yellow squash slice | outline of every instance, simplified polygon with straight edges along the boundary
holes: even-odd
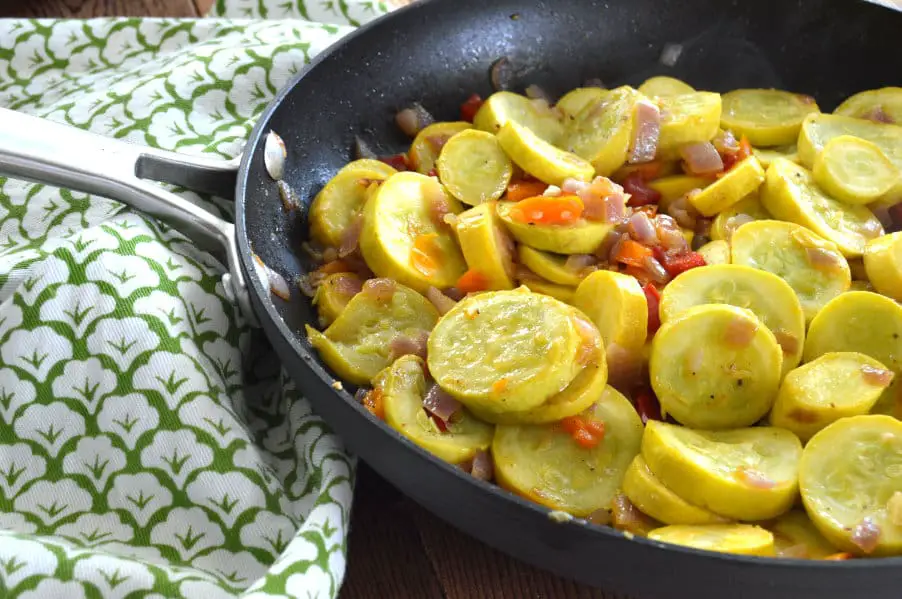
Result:
[[[878,361],[858,352],[832,352],[827,353],[789,373],[784,380],[770,415],[771,425],[792,431],[805,442],[816,433],[838,419],[867,414],[891,382],[894,374]]]
[[[439,199],[447,202],[455,213],[460,212],[460,206],[456,200],[447,196],[441,184],[433,178],[413,172],[405,172],[394,175],[381,185],[375,195],[366,203],[363,229],[360,240],[360,247],[367,265],[378,276],[394,279],[423,293],[431,286],[441,289],[453,286],[466,269],[464,260],[449,228],[434,221],[432,203]]]
[[[742,89],[723,94],[723,104],[722,127],[726,130],[732,130],[737,136],[745,135],[754,146],[785,146],[796,142],[803,121],[808,114],[820,112],[812,97],[777,90],[759,89]]]
[[[517,412],[496,412],[475,408],[472,412],[486,422],[511,425],[518,424],[544,424],[557,422],[565,418],[582,413],[595,403],[601,401],[611,393],[617,393],[614,389],[606,386],[607,378],[607,369],[603,349],[599,346],[597,355],[580,372],[569,386],[561,392],[553,396],[545,403],[529,410]]]
[[[507,122],[513,121],[532,130],[538,136],[549,143],[556,144],[562,139],[564,132],[564,126],[560,120],[556,111],[548,109],[541,109],[527,97],[506,91],[500,91],[489,96],[474,117],[474,126],[479,129],[493,134],[497,133]]]
[[[576,154],[592,163],[598,175],[609,176],[626,163],[631,142],[636,105],[642,96],[637,91],[627,87],[621,87],[611,91],[603,98],[588,104],[576,117],[568,122],[566,137],[561,144],[563,148]]]
[[[320,324],[325,327],[331,324],[337,318],[347,305],[351,298],[361,289],[363,282],[358,276],[352,273],[337,273],[327,276],[316,290],[312,302],[317,308]]]
[[[678,79],[665,76],[656,76],[648,79],[639,86],[638,91],[643,94],[649,97],[656,97],[674,96],[690,94],[696,91],[693,87]]]
[[[576,254],[591,254],[599,247],[606,236],[612,230],[614,225],[610,223],[595,222],[582,219],[571,225],[556,225],[536,224],[532,225],[512,219],[511,209],[516,203],[503,201],[498,203],[497,212],[499,217],[516,240],[535,249],[567,255]]]
[[[411,164],[418,173],[428,174],[434,169],[436,161],[444,145],[450,138],[464,130],[471,129],[472,125],[466,122],[440,122],[431,124],[420,131],[415,138],[408,153]]]
[[[573,119],[588,105],[602,100],[607,96],[608,90],[596,87],[587,87],[583,88],[577,88],[564,95],[555,105],[563,114],[566,119]]]
[[[489,290],[513,289],[514,284],[513,277],[514,271],[512,250],[513,244],[506,230],[496,215],[496,202],[486,202],[459,214],[455,228],[460,246],[469,269],[480,273],[487,280]]]
[[[773,148],[753,148],[753,155],[758,158],[760,163],[766,170],[773,161],[779,158],[786,159],[796,163],[800,163],[800,159],[798,153],[798,149],[795,144],[790,146],[784,146]]]
[[[603,441],[591,449],[582,448],[556,424],[536,425],[498,425],[492,446],[496,479],[499,485],[511,491],[550,508],[567,512],[577,517],[584,517],[599,509],[610,509],[612,500],[617,493],[628,465],[638,453],[642,436],[642,423],[630,402],[611,388],[603,398],[586,412],[587,416],[604,422],[606,431]]]
[[[773,218],[761,203],[758,194],[751,194],[726,210],[717,214],[711,225],[710,235],[712,240],[723,240],[729,242],[734,231],[743,224],[757,220],[767,220]]]
[[[734,233],[731,240],[733,264],[748,266],[772,273],[787,282],[799,298],[805,317],[809,321],[831,300],[849,289],[851,277],[847,262],[833,243],[823,239],[801,226],[780,221],[764,220],[741,225]]]
[[[902,422],[888,416],[871,415],[841,419],[816,434],[807,445],[801,458],[800,477],[801,495],[808,514],[821,533],[834,545],[843,550],[860,555],[882,556],[902,554],[902,528],[899,518],[902,501]]]
[[[902,300],[902,231],[879,237],[868,242],[864,255],[864,265],[868,280],[878,292],[898,301]]]
[[[758,526],[743,524],[713,524],[711,525],[676,525],[668,526],[651,531],[647,536],[651,540],[685,546],[703,550],[744,555],[767,556],[775,555],[774,537],[772,533]]]
[[[583,367],[579,360],[585,341],[574,309],[560,301],[522,289],[511,291],[486,292],[469,296],[460,302],[443,317],[430,335],[428,346],[429,371],[440,386],[467,406],[495,412],[524,411],[538,406],[567,387]]]
[[[496,137],[484,131],[469,129],[452,136],[443,147],[436,164],[439,177],[446,188],[454,197],[469,205],[477,205],[487,201],[499,199],[505,192],[513,174],[513,164]]]
[[[798,365],[801,359],[805,332],[805,319],[800,302],[794,291],[784,280],[773,274],[746,266],[725,264],[692,269],[680,275],[664,288],[660,305],[661,320],[665,323],[677,318],[691,308],[707,304],[726,304],[750,310],[772,331],[783,351],[783,375]]]
[[[416,291],[396,283],[394,293],[387,299],[382,299],[364,290],[353,297],[335,321],[325,331],[320,332],[308,325],[306,329],[309,341],[319,352],[320,357],[341,379],[359,385],[366,385],[383,369],[390,365],[392,360],[391,343],[398,336],[413,338],[422,337],[432,329],[438,319],[438,313],[432,304]]]
[[[899,179],[899,171],[875,144],[860,138],[849,136],[839,136],[829,141],[815,160],[813,168],[813,176],[816,183],[834,198],[846,203],[860,205],[868,204],[887,194]]]
[[[791,508],[798,494],[798,475],[802,446],[797,437],[784,429],[760,427],[713,432],[694,430],[657,421],[648,421],[642,441],[642,455],[649,467],[662,483],[689,502],[725,517],[748,521],[766,520],[777,517]]]
[[[644,346],[647,336],[648,307],[645,295],[637,280],[631,276],[607,270],[600,270],[590,274],[578,287],[572,304],[583,311],[599,329],[605,347],[614,342],[625,350],[638,352]]]
[[[665,486],[661,482],[648,467],[642,455],[637,455],[626,472],[622,485],[623,492],[636,507],[649,516],[669,525],[699,525],[725,523],[726,519],[706,509],[691,504]]]
[[[777,557],[809,559],[823,559],[836,554],[837,550],[819,532],[803,509],[793,509],[772,522],[767,524],[766,528],[774,534],[776,553]]]
[[[493,439],[494,427],[475,418],[464,408],[452,416],[447,425],[447,431],[441,431],[422,405],[427,392],[427,383],[424,371],[425,364],[420,357],[408,355],[400,358],[391,366],[377,376],[374,386],[381,391],[384,404],[385,421],[393,428],[416,444],[446,462],[458,464],[473,458],[477,452],[488,450]]]
[[[574,287],[578,286],[591,271],[585,269],[581,271],[576,271],[566,266],[567,256],[559,255],[534,249],[525,245],[519,245],[518,250],[519,262],[541,277],[559,285]]]
[[[394,168],[378,160],[363,159],[352,162],[341,169],[316,196],[310,206],[309,219],[310,231],[312,238],[327,247],[340,247],[344,232],[361,212],[368,197],[367,190],[371,182],[382,182],[397,172]]]
[[[569,304],[572,304],[576,289],[575,287],[557,284],[548,281],[540,280],[531,277],[528,279],[521,279],[519,283],[530,290],[530,291],[548,296]]]
[[[773,333],[750,311],[724,304],[692,306],[661,326],[653,340],[649,369],[652,386],[664,411],[686,426],[702,429],[723,429],[750,426],[767,414],[775,399],[780,383],[783,353]]]
[[[703,189],[698,193],[690,194],[688,198],[693,207],[705,216],[712,217],[721,212],[725,211],[750,194],[756,192],[765,180],[765,172],[758,161],[753,155],[737,164],[722,177]]]
[[[508,121],[497,134],[497,138],[502,148],[523,171],[548,184],[560,186],[565,180],[570,178],[585,181],[592,180],[595,170],[591,163],[570,152],[566,152],[543,140],[529,129],[512,121]]]
[[[891,299],[872,292],[850,291],[835,298],[822,309],[810,324],[804,352],[804,361],[810,362],[825,354],[833,352],[858,352],[874,358],[898,375],[902,372],[902,307]]]
[[[714,138],[719,129],[721,114],[721,94],[706,92],[693,92],[676,95],[667,95],[654,99],[661,111],[661,128],[658,149],[658,157],[678,157],[679,148],[684,145],[700,142],[706,142]]]
[[[719,265],[730,264],[731,260],[731,251],[729,243],[723,240],[713,240],[699,248],[697,251],[704,259],[707,265]]]
[[[902,122],[902,88],[896,87],[887,87],[880,89],[861,92],[852,96],[842,103],[834,112],[836,114],[861,119],[865,119],[880,116],[894,123]]]
[[[663,212],[667,212],[671,203],[694,190],[702,190],[713,182],[711,178],[700,177],[685,175],[674,175],[664,177],[650,181],[647,185],[661,194],[661,198],[659,201],[659,210]]]

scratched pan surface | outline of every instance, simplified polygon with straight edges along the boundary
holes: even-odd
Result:
[[[440,119],[456,119],[459,104],[473,92],[489,95],[488,67],[499,57],[507,56],[515,68],[514,89],[535,83],[556,94],[599,76],[607,85],[634,84],[654,74],[673,74],[704,90],[724,91],[740,87],[776,87],[814,95],[825,111],[856,91],[902,83],[901,15],[884,8],[849,0],[547,0],[425,0],[362,29],[325,53],[274,101],[251,136],[237,187],[237,220],[245,272],[252,273],[251,248],[290,280],[306,270],[299,244],[307,237],[306,224],[283,213],[275,187],[263,169],[261,137],[271,128],[285,138],[290,156],[286,177],[307,202],[350,157],[353,138],[358,133],[382,154],[404,150],[407,142],[392,123],[395,111],[417,100]],[[465,475],[424,453],[382,424],[373,421],[349,394],[332,389],[333,380],[302,334],[305,323],[316,323],[310,303],[297,293],[288,303],[272,298],[252,275],[252,302],[283,363],[321,415],[344,438],[349,448],[410,497],[466,532],[507,553],[567,577],[641,599],[668,597],[713,598],[899,598],[902,587],[902,559],[825,563],[733,557],[627,540],[614,531],[578,523],[557,524],[548,519],[546,510]],[[682,44],[684,51],[674,69],[658,63],[664,44]]]

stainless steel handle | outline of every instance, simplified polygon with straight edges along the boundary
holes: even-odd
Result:
[[[241,269],[234,225],[208,212],[151,181],[162,181],[233,199],[239,159],[229,161],[184,155],[128,143],[0,107],[0,174],[56,186],[69,188],[118,200],[138,210],[159,218],[184,234],[205,250],[225,254],[229,272],[222,278],[226,291],[238,304],[247,320],[256,323],[250,304],[247,282]]]

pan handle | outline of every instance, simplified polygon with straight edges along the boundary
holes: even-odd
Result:
[[[235,226],[156,184],[152,180],[176,184],[198,191],[233,199],[239,159],[228,161],[185,155],[132,144],[88,132],[71,126],[0,108],[0,174],[98,195],[118,200],[137,210],[159,218],[181,232],[203,249],[225,255],[229,272],[222,277],[226,294],[238,304],[244,316],[252,323],[257,323],[250,304],[247,282],[240,265]]]

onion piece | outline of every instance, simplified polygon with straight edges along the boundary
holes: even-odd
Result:
[[[409,107],[398,112],[395,117],[396,123],[403,132],[410,137],[413,138],[423,129],[435,121],[434,117],[419,103],[414,103]]]
[[[740,347],[744,347],[750,344],[758,330],[758,324],[745,319],[736,317],[732,319],[724,334],[724,339],[728,344]]]
[[[591,187],[591,183],[572,178],[568,178],[563,181],[560,188],[563,192],[577,195],[588,192]]]
[[[261,282],[267,284],[271,293],[286,301],[290,299],[290,288],[284,278],[277,272],[268,267],[256,253],[252,253],[256,273]]]
[[[543,100],[550,105],[552,102],[552,98],[544,89],[539,86],[535,84],[531,84],[525,88],[525,94],[528,98],[533,99],[539,99]]]
[[[894,377],[894,373],[889,370],[873,367],[869,365],[862,365],[861,370],[864,380],[868,385],[883,387],[888,386],[892,381]],[[900,493],[900,501],[902,501],[902,493]]]
[[[428,389],[423,400],[423,407],[430,413],[444,422],[448,423],[454,415],[462,409],[462,405],[458,401],[436,384],[434,382]]]
[[[670,67],[675,66],[683,52],[684,47],[680,44],[665,44],[660,57],[659,61],[662,65]]]
[[[391,300],[396,290],[397,286],[394,280],[385,278],[375,278],[367,280],[363,285],[362,292],[366,294],[370,297],[378,301],[382,301],[386,302]]]
[[[484,450],[479,450],[473,458],[470,474],[475,478],[485,481],[491,481],[494,475],[494,468],[492,459],[489,453]]]
[[[592,323],[581,317],[574,317],[573,320],[581,339],[581,343],[579,351],[576,358],[576,362],[581,365],[585,366],[596,361],[599,357],[599,351],[601,344],[601,336],[596,326]]]
[[[546,197],[556,197],[561,196],[562,192],[561,188],[554,185],[549,185],[543,193],[542,195]]]
[[[636,212],[629,218],[628,231],[631,237],[636,241],[644,245],[651,246],[657,244],[658,240],[656,228],[652,221],[645,212]]]
[[[718,133],[712,141],[713,144],[720,154],[734,154],[740,151],[741,147],[739,142],[732,131],[726,130]]]
[[[306,296],[311,298],[315,296],[316,292],[316,288],[313,284],[311,280],[311,276],[308,274],[301,274],[296,280],[296,284],[300,291]]]
[[[681,156],[685,162],[689,173],[695,175],[711,175],[724,171],[724,164],[720,155],[714,145],[710,142],[701,142],[682,146],[679,151]]]
[[[631,150],[628,162],[632,164],[646,163],[654,160],[656,155],[661,131],[661,112],[659,107],[644,99],[636,103],[635,120]]]
[[[282,179],[284,172],[284,167],[287,156],[287,150],[284,141],[273,131],[269,131],[266,137],[264,148],[264,164],[267,171],[271,178],[277,181]]]
[[[759,470],[745,466],[740,466],[734,470],[733,475],[738,481],[750,487],[765,490],[773,489],[777,484],[766,477]]]
[[[343,259],[355,252],[358,248],[359,242],[363,227],[364,221],[362,214],[358,214],[342,233],[341,239],[341,243],[338,249],[338,256]]]
[[[296,191],[281,178],[277,183],[280,198],[284,209],[289,212],[301,207],[300,199]]]
[[[807,545],[803,543],[800,543],[778,550],[777,557],[793,559],[807,559],[811,558],[809,549]]]
[[[872,553],[878,545],[882,531],[878,525],[869,517],[865,517],[853,530],[850,540],[866,554]]]
[[[902,492],[896,491],[890,498],[887,503],[887,512],[890,522],[895,526],[902,527]]]
[[[623,195],[609,195],[604,197],[600,197],[596,195],[589,195],[583,199],[584,208],[583,213],[583,217],[592,221],[613,223],[622,221],[626,216],[626,197]]]
[[[430,286],[427,290],[425,296],[434,306],[440,315],[444,315],[454,307],[457,302],[443,293],[437,288]]]
[[[595,256],[588,254],[575,254],[567,257],[564,267],[567,270],[574,273],[581,273],[587,269],[596,265],[597,264],[597,260]]]
[[[741,226],[750,222],[754,222],[755,218],[747,214],[739,213],[729,218],[728,218],[725,224],[725,231],[729,240],[734,232]]]
[[[612,501],[612,521],[613,527],[619,530],[643,536],[646,536],[648,532],[658,526],[655,521],[643,513],[623,494],[617,494]]]
[[[789,355],[797,353],[800,347],[800,340],[794,335],[782,329],[772,331],[778,343],[782,347],[783,353]]]
[[[810,265],[816,269],[829,272],[834,272],[842,269],[843,260],[841,256],[832,250],[818,247],[810,247],[806,249],[806,256]]]
[[[375,151],[373,151],[369,144],[360,137],[355,135],[354,144],[354,154],[356,159],[371,159],[376,160],[378,156]]]
[[[606,258],[610,264],[615,264],[617,260],[616,259],[618,255],[623,244],[630,239],[629,233],[622,233],[619,240],[611,247],[609,255]]]
[[[861,116],[860,118],[873,121],[874,122],[888,124],[895,124],[895,120],[887,113],[885,111],[882,105],[878,105],[873,108]]]
[[[652,256],[647,256],[644,261],[644,268],[651,276],[654,282],[661,284],[667,283],[670,279],[670,275],[657,259]]]
[[[701,190],[696,189],[673,201],[668,208],[667,212],[676,222],[681,227],[694,230],[698,220],[698,215],[690,201],[690,196],[700,193]]]
[[[513,68],[507,57],[502,57],[493,63],[490,69],[490,79],[494,92],[504,91],[509,90],[513,76]]]
[[[662,247],[666,250],[680,253],[688,249],[689,244],[676,222],[671,216],[663,214],[658,214],[655,218],[655,225],[657,237]]]
[[[608,384],[624,393],[628,393],[642,374],[643,362],[640,354],[625,348],[611,341],[607,346],[605,351],[608,370]]]
[[[613,253],[614,246],[620,242],[621,234],[615,230],[610,230],[607,234],[595,252],[595,256],[603,263],[610,263],[610,257]]]
[[[403,335],[398,335],[393,338],[389,345],[390,357],[393,360],[405,355],[415,355],[425,360],[427,356],[427,345],[429,333],[425,331],[418,331],[415,335],[411,336]]]
[[[335,278],[334,288],[337,293],[350,299],[358,293],[362,291],[362,282],[356,275],[347,274]]]

